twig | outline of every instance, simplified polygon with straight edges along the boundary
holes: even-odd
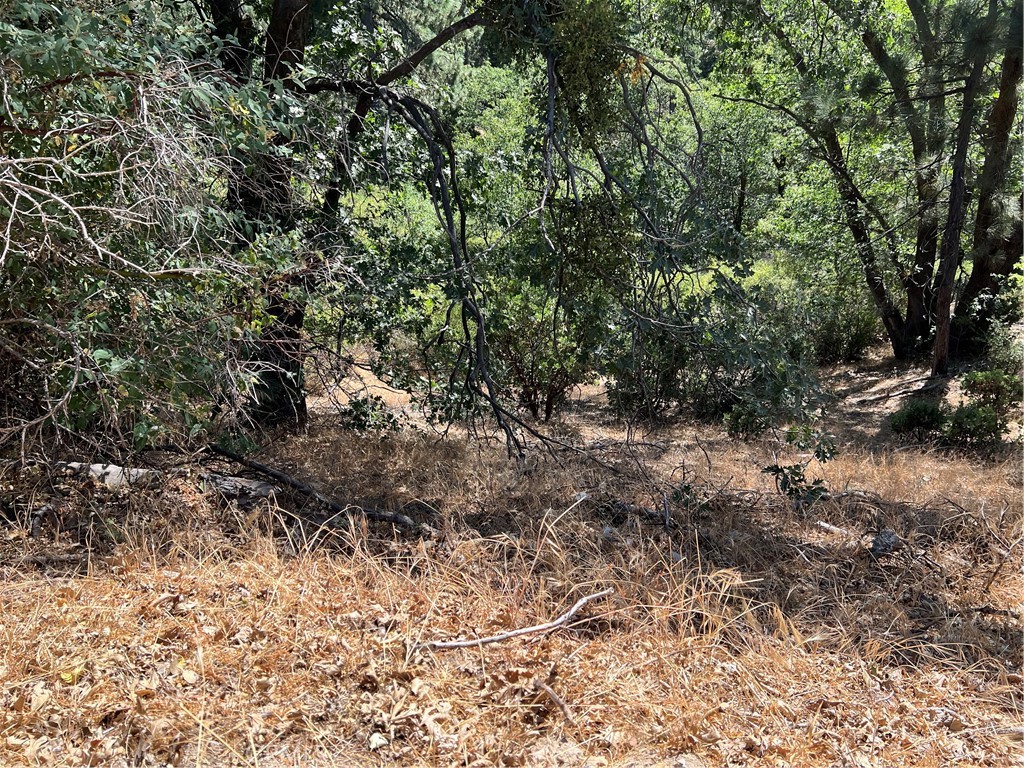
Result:
[[[537,689],[547,695],[549,699],[559,707],[565,719],[570,725],[574,723],[574,719],[565,701],[545,682],[538,680],[535,683]]]
[[[477,639],[464,639],[452,641],[431,641],[422,643],[420,647],[429,650],[435,650],[473,647],[502,641],[527,634],[548,631],[564,625],[570,619],[585,605],[593,600],[612,594],[614,589],[610,587],[600,592],[586,596],[577,601],[568,611],[553,621],[535,626],[513,630],[495,635]]]
[[[1019,538],[1006,549],[999,563],[987,581],[982,591],[983,593],[987,593],[1005,565],[1012,551],[1024,538]]]

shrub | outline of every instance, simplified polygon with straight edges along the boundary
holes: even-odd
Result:
[[[606,369],[609,376],[609,401],[619,414],[644,418],[658,418],[684,398],[682,380],[684,371],[689,367],[692,355],[689,345],[679,335],[641,320],[633,323],[630,343],[620,354],[612,359]]]
[[[1001,323],[996,323],[990,330],[987,341],[986,352],[986,358],[991,369],[1002,371],[1015,378],[1018,383],[1024,378],[1024,343],[1016,336],[1008,325]]]
[[[959,406],[951,413],[943,431],[944,439],[951,444],[967,447],[974,447],[996,443],[1001,439],[1006,427],[1006,421],[1000,417],[994,407],[978,403],[970,403]]]
[[[907,436],[915,440],[922,441],[938,435],[945,425],[948,417],[945,409],[937,401],[926,399],[912,399],[906,403],[897,411],[893,415],[890,421],[893,432],[898,435]]]
[[[788,329],[775,323],[773,308],[757,296],[719,274],[714,285],[672,286],[677,293],[661,305],[647,306],[622,322],[626,330],[620,355],[608,368],[611,377],[610,400],[622,413],[646,417],[662,415],[673,407],[686,408],[699,417],[722,420],[731,434],[746,437],[759,435],[775,424],[805,421],[812,417],[819,395],[815,373],[799,343],[792,343]]]
[[[1022,399],[1021,382],[1018,378],[1002,370],[973,371],[965,377],[962,383],[963,392],[968,398],[967,403],[963,403],[950,415],[944,430],[945,440],[951,444],[965,446],[981,446],[999,442],[1008,428],[1010,416]]]
[[[890,418],[893,433],[919,441],[940,437],[947,444],[964,447],[979,447],[999,442],[1006,430],[1015,405],[1021,402],[1020,381],[1002,370],[975,371],[963,378],[962,387],[967,400],[951,411],[938,402],[926,399],[910,400]]]
[[[751,402],[742,402],[733,407],[723,418],[723,424],[730,436],[744,438],[755,437],[764,433],[772,427],[773,422],[766,408],[757,403]]]
[[[564,311],[556,297],[548,296],[544,290],[521,284],[516,291],[512,285],[506,285],[503,290],[497,291],[490,302],[491,313],[488,317],[488,342],[491,354],[492,372],[497,382],[537,419],[550,420],[555,412],[566,400],[572,388],[594,377],[595,330],[603,327],[593,314],[585,318],[586,322]]]
[[[399,418],[391,412],[382,398],[377,395],[371,395],[353,397],[348,404],[341,409],[339,414],[342,425],[347,428],[359,432],[372,432],[380,434],[385,434],[397,431],[401,428]]]
[[[963,390],[974,402],[993,408],[1000,417],[1007,417],[1015,404],[1020,403],[1022,398],[1021,381],[1002,370],[975,371],[965,377],[962,384]]]
[[[840,204],[822,177],[815,176],[821,169],[812,171],[803,183],[790,185],[749,235],[750,252],[759,256],[748,284],[760,288],[762,296],[769,297],[775,308],[773,322],[788,325],[790,338],[804,345],[821,365],[858,360],[882,336],[882,327],[874,304],[854,263],[844,256],[853,247],[847,231],[826,218],[825,210]]]
[[[761,471],[774,477],[777,490],[797,503],[803,505],[809,505],[828,497],[829,491],[822,479],[808,480],[806,471],[812,460],[810,459],[797,464],[787,465],[775,464],[763,467]],[[786,441],[802,451],[813,447],[813,460],[822,466],[836,456],[836,447],[833,436],[814,431],[807,425],[787,430]]]

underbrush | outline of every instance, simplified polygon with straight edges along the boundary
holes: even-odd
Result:
[[[60,481],[61,509],[32,530],[31,511],[54,496],[53,481],[38,469],[4,470],[8,519],[0,531],[0,763],[7,765],[605,765],[638,766],[700,765],[1003,765],[1019,750],[1021,661],[1019,465],[982,465],[924,454],[844,455],[813,472],[831,492],[808,507],[779,495],[760,469],[778,447],[763,441],[738,447],[713,435],[650,435],[626,445],[613,435],[594,435],[589,448],[617,473],[569,453],[536,455],[525,469],[506,462],[501,450],[403,432],[384,440],[321,428],[301,440],[280,442],[264,459],[340,499],[406,513],[425,527],[416,538],[355,517],[311,528],[302,499],[285,494],[248,510],[214,502],[183,473],[154,490],[111,491],[87,481]],[[588,604],[560,628],[466,649],[429,650],[424,643],[488,636],[552,621],[581,598],[611,587],[612,594]],[[872,556],[870,548],[883,529],[902,543],[890,553]]]

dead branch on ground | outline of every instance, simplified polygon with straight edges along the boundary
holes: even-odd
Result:
[[[368,519],[391,524],[415,531],[420,527],[409,517],[401,513],[378,510],[355,505],[343,505],[329,498],[309,485],[267,465],[246,458],[218,446],[210,445],[209,450],[214,453],[266,476],[324,505],[332,512],[339,515],[361,514]]]
[[[429,641],[420,645],[421,649],[436,650],[475,647],[510,639],[527,634],[549,631],[565,624],[585,605],[594,600],[611,594],[614,590],[610,587],[600,592],[586,596],[577,601],[568,611],[553,621],[538,625],[509,631],[495,635],[477,639],[463,639],[452,641]]]

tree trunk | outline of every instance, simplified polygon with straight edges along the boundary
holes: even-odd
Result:
[[[308,296],[316,281],[314,265],[309,264],[269,286],[267,313],[270,319],[263,335],[249,347],[250,361],[257,365],[258,379],[249,414],[254,422],[264,426],[285,425],[298,430],[306,425],[307,413],[303,383],[303,330]],[[229,193],[237,206],[255,226],[257,234],[287,233],[295,228],[295,218],[292,188],[293,165],[285,153],[266,153],[252,158],[253,173],[235,183]],[[282,81],[287,89],[293,87],[292,73],[303,64],[312,17],[310,0],[274,0],[267,28],[262,74],[266,83]],[[358,87],[358,98],[349,123],[349,133],[353,138],[364,129],[364,121],[381,88],[412,73],[426,59],[455,36],[487,22],[487,15],[480,9],[450,25],[401,62]],[[216,35],[222,40],[231,38],[250,43],[255,37],[238,0],[207,0]],[[222,58],[226,71],[242,80],[250,77],[248,64],[252,52],[243,46],[227,43]],[[337,212],[347,174],[341,172],[326,193],[323,209],[329,215]],[[315,89],[304,88],[307,95],[323,91],[353,93],[349,88],[324,78]],[[337,170],[344,171],[344,158],[338,157]],[[288,139],[280,138],[278,146],[285,147]]]
[[[308,418],[304,385],[303,329],[307,302],[309,271],[308,265],[299,274],[287,278],[274,288],[267,307],[270,322],[257,344],[254,362],[263,364],[250,414],[251,418],[261,426],[284,426],[296,430],[304,430]],[[282,81],[287,88],[292,86],[292,72],[303,63],[311,17],[309,0],[274,0],[267,31],[264,58],[264,79],[268,86],[275,81]],[[256,188],[262,193],[260,218],[271,232],[287,233],[295,228],[291,184],[293,173],[292,162],[286,154],[263,156]],[[277,146],[285,147],[287,140],[280,139]]]
[[[966,214],[967,195],[966,184],[966,162],[975,109],[975,103],[983,73],[986,56],[984,46],[979,46],[964,86],[962,107],[956,130],[947,220],[943,232],[936,295],[936,329],[933,354],[932,376],[939,376],[948,374],[951,309],[954,279],[961,262],[961,240]],[[995,0],[990,0],[988,16],[989,25],[995,21],[997,4]]]
[[[738,196],[734,211],[733,220],[733,228],[737,234],[742,235],[746,199],[747,195],[748,175],[745,166],[740,172],[739,179],[739,183]]]
[[[847,225],[853,238],[857,255],[862,267],[869,292],[877,308],[895,357],[899,359],[907,359],[913,351],[913,338],[908,337],[905,318],[901,315],[886,287],[884,277],[878,265],[870,230],[860,206],[860,201],[846,169],[840,142],[834,128],[828,126],[823,129],[824,144],[829,157],[829,164],[837,183]]]
[[[1019,86],[1022,76],[1022,46],[1024,9],[1018,0],[1011,10],[1008,44],[1003,58],[998,96],[988,117],[986,130],[983,136],[985,152],[984,164],[978,182],[978,202],[972,242],[972,271],[956,308],[955,321],[957,336],[968,342],[976,341],[984,335],[991,310],[991,301],[978,301],[995,296],[999,287],[997,277],[1008,275],[1021,260],[1024,224],[1018,212],[1008,232],[1005,226],[999,227],[997,202],[999,194],[1004,188],[1007,172],[1014,154],[1012,136],[1019,100]]]
[[[848,167],[835,125],[825,122],[814,129],[804,124],[804,130],[822,143],[824,157],[836,181],[847,225],[854,241],[856,253],[862,267],[869,292],[877,308],[895,357],[899,359],[907,359],[913,351],[915,339],[908,334],[907,320],[900,312],[886,286],[883,272],[878,265],[869,225],[862,208],[863,197],[857,188]],[[761,19],[791,57],[795,69],[805,79],[812,74],[805,58],[781,28],[769,18],[762,8]],[[863,41],[873,56],[882,49],[873,47],[873,36],[867,35]]]
[[[255,365],[257,378],[254,395],[247,407],[247,416],[259,426],[283,425],[299,430],[305,427],[307,416],[304,387],[302,337],[306,303],[305,288],[298,277],[270,285],[266,309],[269,321],[263,334],[247,348],[248,363]],[[257,234],[287,233],[295,226],[291,188],[293,168],[286,154],[264,153],[251,158],[252,173],[233,182],[228,194],[233,206],[244,212]],[[268,25],[263,60],[263,79],[268,84],[278,79],[289,85],[292,72],[303,61],[310,20],[309,0],[274,0]],[[252,23],[244,13],[238,0],[207,0],[215,35],[225,42],[221,58],[226,71],[241,81],[251,78],[252,44],[255,38]],[[253,238],[247,237],[237,244],[243,248],[251,246]],[[288,142],[281,138],[278,145],[282,147]]]
[[[904,333],[908,344],[916,344],[929,333],[932,319],[932,294],[931,289],[939,238],[938,208],[941,186],[936,160],[941,155],[945,141],[942,117],[945,113],[941,67],[936,42],[926,10],[920,3],[910,0],[909,4],[917,28],[924,73],[916,92],[912,92],[905,61],[890,54],[884,43],[884,35],[877,34],[870,26],[866,26],[861,35],[862,42],[892,88],[896,108],[903,119],[915,163],[915,180],[917,200],[917,228],[913,263],[901,274],[901,282],[907,295]],[[847,13],[848,6],[833,3],[832,7]],[[861,24],[860,20],[848,17],[852,24]]]
[[[304,386],[304,355],[302,346],[306,301],[278,292],[272,296],[267,311],[271,320],[266,331],[253,346],[250,362],[260,365],[258,386],[248,414],[253,421],[262,426],[286,426],[293,429],[304,429],[308,418]]]

